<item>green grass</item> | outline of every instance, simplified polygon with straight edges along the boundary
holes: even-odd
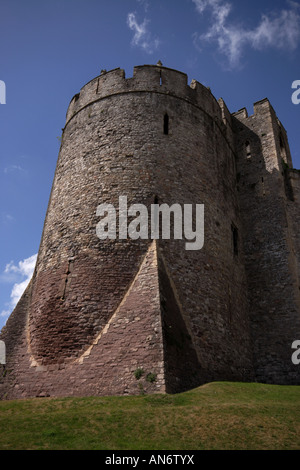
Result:
[[[109,450],[181,450],[216,449],[220,450],[243,449],[279,450],[300,449],[300,387],[221,382],[214,382],[182,394],[170,395],[155,395],[128,397],[50,398],[39,398],[27,400],[9,401],[0,401],[0,449],[23,450],[75,450],[79,449],[88,450],[98,449]]]

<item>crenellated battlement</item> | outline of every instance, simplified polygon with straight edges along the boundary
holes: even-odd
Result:
[[[233,113],[232,112],[232,116],[240,120],[248,119],[259,117],[263,115],[267,112],[268,113],[273,113],[275,116],[275,112],[268,98],[264,98],[264,99],[257,101],[253,104],[253,108],[254,112],[250,115],[248,114],[248,110],[244,107],[237,111]]]
[[[116,95],[127,93],[158,93],[184,100],[202,109],[214,119],[222,121],[222,112],[218,102],[209,89],[194,79],[188,85],[188,78],[185,73],[159,65],[134,66],[133,77],[125,78],[125,70],[118,68],[108,71],[102,71],[100,75],[94,78],[81,88],[80,93],[76,94],[72,99],[69,106],[66,117],[66,124],[82,109],[94,102]]]
[[[249,143],[250,147],[261,146],[262,149],[265,149],[264,156],[264,160],[268,162],[267,167],[270,172],[273,167],[280,170],[283,160],[290,169],[293,165],[289,148],[287,135],[284,127],[278,118],[274,109],[268,99],[264,99],[257,101],[253,104],[253,114],[249,115],[247,109],[243,108],[232,114],[233,120],[237,120],[235,127],[240,135],[240,139],[243,139]],[[254,153],[259,154],[259,148],[256,148]]]

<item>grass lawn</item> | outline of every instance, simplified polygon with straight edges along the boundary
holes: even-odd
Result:
[[[102,450],[247,450],[285,450],[300,449],[300,386],[285,386],[221,382],[214,382],[182,394],[170,395],[155,395],[128,397],[51,398],[42,398],[0,402],[0,450]]]

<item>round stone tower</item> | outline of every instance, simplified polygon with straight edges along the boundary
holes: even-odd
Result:
[[[110,394],[137,393],[141,390],[177,392],[214,379],[243,380],[251,377],[247,292],[241,242],[241,233],[236,185],[235,154],[229,114],[223,100],[216,101],[209,89],[194,80],[188,86],[186,74],[161,66],[135,66],[133,78],[126,78],[122,69],[105,72],[88,83],[70,101],[35,271],[31,283],[6,327],[5,336],[14,323],[23,321],[22,334],[17,341],[6,339],[12,363],[18,361],[18,373],[12,376],[20,385],[14,396]],[[99,240],[96,229],[100,219],[96,208],[105,202],[116,208],[116,222],[120,217],[119,206],[120,196],[126,197],[127,205],[142,204],[151,212],[151,205],[204,205],[204,244],[201,249],[186,250],[186,239],[167,239],[138,238],[133,240],[117,225],[115,239]]]

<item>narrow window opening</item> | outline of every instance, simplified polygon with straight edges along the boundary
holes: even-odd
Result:
[[[158,197],[159,196],[155,195],[154,200],[154,204],[158,204]]]
[[[264,197],[266,194],[264,181],[264,177],[261,178],[262,184],[262,193]]]
[[[167,113],[164,116],[164,134],[167,135],[169,134],[169,117]]]
[[[287,164],[287,156],[286,147],[283,138],[282,134],[281,133],[279,137],[280,145],[280,152],[282,160]]]
[[[70,275],[72,274],[74,261],[69,259],[68,266],[66,273],[66,276],[63,282],[62,294],[61,295],[61,300],[65,300],[66,297],[67,285],[71,281],[71,277]]]
[[[160,86],[162,86],[162,74],[160,70]]]
[[[289,200],[294,201],[294,194],[293,189],[290,178],[289,171],[289,166],[287,158],[287,152],[284,138],[281,132],[280,132],[279,136],[280,148],[280,154],[282,162],[282,166],[284,179],[284,183],[285,191],[286,195]]]
[[[284,143],[283,142],[282,135],[280,135],[280,147],[283,148],[284,148]]]
[[[250,142],[248,141],[245,142],[246,154],[247,158],[250,158],[251,157],[251,153]]]
[[[231,228],[232,232],[233,249],[234,255],[238,255],[238,229],[232,224]]]

